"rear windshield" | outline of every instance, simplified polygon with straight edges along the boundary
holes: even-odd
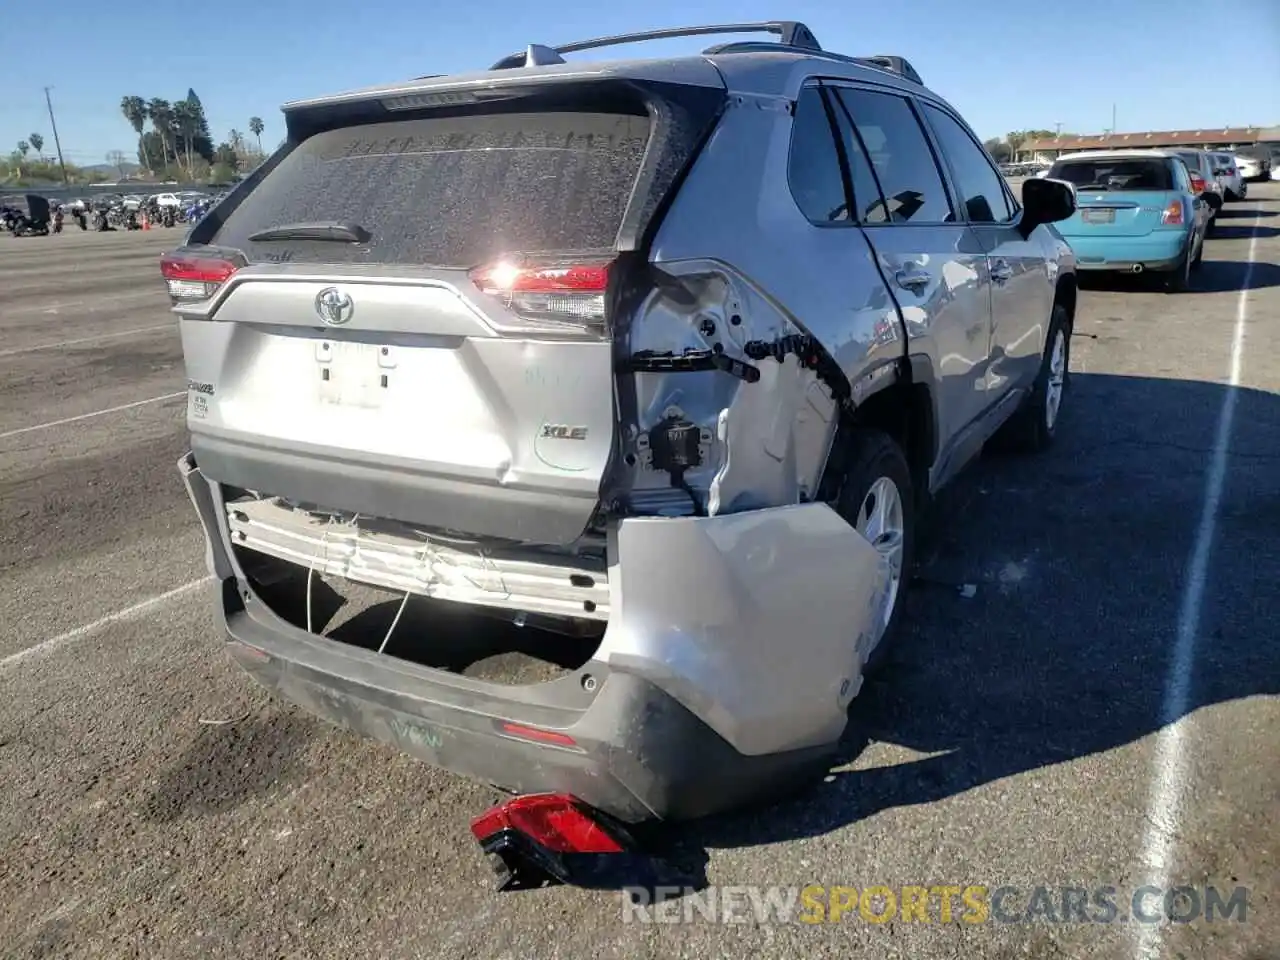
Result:
[[[348,127],[315,134],[293,150],[229,215],[212,242],[240,249],[252,260],[404,264],[471,267],[508,252],[541,253],[612,249],[642,163],[651,130],[647,115],[581,112],[539,112],[405,120]],[[357,224],[372,235],[365,244],[303,240],[251,242],[248,236],[268,228],[315,221]]]
[[[1048,175],[1052,178],[1066,180],[1072,183],[1079,189],[1128,191],[1135,190],[1174,190],[1173,176],[1167,160],[1155,158],[1095,158],[1091,159],[1067,160],[1056,162]]]

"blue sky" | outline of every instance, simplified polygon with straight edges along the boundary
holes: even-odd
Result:
[[[899,53],[913,62],[929,86],[955,104],[984,138],[1026,127],[1098,132],[1110,125],[1114,101],[1120,131],[1280,123],[1280,0],[1233,0],[1225,5],[1192,0],[1001,0],[700,0],[655,0],[645,5],[567,0],[537,4],[512,0],[442,4],[424,0],[264,0],[249,4],[178,5],[154,17],[114,15],[102,0],[59,0],[55,3],[3,3],[0,20],[7,41],[0,67],[0,149],[6,152],[34,130],[53,148],[42,88],[50,84],[63,147],[69,161],[96,164],[113,148],[135,154],[135,137],[118,110],[122,95],[180,99],[191,86],[199,93],[216,139],[260,115],[266,123],[263,146],[275,145],[283,134],[278,105],[289,99],[422,75],[480,68],[530,42],[560,42],[651,27],[789,17],[807,22],[826,48],[852,54]],[[645,45],[647,52],[695,52],[713,41],[698,38]]]

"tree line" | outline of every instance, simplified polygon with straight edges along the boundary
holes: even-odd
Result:
[[[193,89],[188,89],[186,98],[173,102],[160,98],[145,99],[135,95],[123,96],[120,105],[121,112],[138,137],[138,161],[145,170],[168,179],[191,180],[207,178],[225,181],[262,158],[261,134],[265,127],[260,117],[249,117],[248,128],[257,141],[253,146],[239,130],[231,130],[227,138],[215,145],[200,99]]]
[[[1070,133],[1062,133],[1044,129],[1030,129],[1009,132],[1002,138],[993,138],[984,142],[984,146],[997,162],[1004,163],[1013,159],[1024,145],[1038,140],[1049,139],[1062,136],[1075,136]]]

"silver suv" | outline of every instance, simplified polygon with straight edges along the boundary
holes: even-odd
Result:
[[[921,506],[998,432],[1032,449],[1052,441],[1064,394],[1077,285],[1071,252],[1050,224],[1073,214],[1074,190],[1058,180],[1028,180],[1018,202],[969,127],[900,57],[849,57],[823,51],[803,24],[782,22],[673,30],[525,50],[480,73],[431,78],[286,104],[287,142],[194,228],[161,265],[180,325],[189,387],[191,450],[179,467],[200,518],[232,655],[261,682],[326,718],[512,792],[564,792],[626,821],[699,816],[771,794],[826,762],[846,725],[846,711],[900,618]],[[569,64],[562,54],[641,39],[750,31],[778,33],[782,42],[732,42],[683,58]],[[518,655],[538,668],[492,676],[483,654]],[[332,627],[337,594],[361,612]]]

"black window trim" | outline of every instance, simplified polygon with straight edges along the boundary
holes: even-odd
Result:
[[[927,98],[919,98],[922,105],[918,112],[926,123],[930,136],[935,139],[934,150],[943,157],[954,194],[959,197],[959,182],[951,160],[941,148],[940,138],[929,119],[924,106],[932,107],[952,119],[972,142],[997,178],[1011,214],[1008,218],[998,221],[974,221],[969,219],[967,210],[962,202],[957,202],[956,206],[963,222],[974,228],[1015,227],[1020,223],[1022,212],[1021,204],[1015,199],[1004,176],[969,126],[956,112],[941,102]]]
[[[924,118],[913,93],[895,86],[837,76],[812,77],[833,90],[848,89],[897,97],[905,101],[921,129],[928,147],[953,216],[953,220],[908,222],[894,221],[879,223],[858,223],[865,229],[879,229],[889,227],[941,227],[962,225],[965,221],[959,218],[956,193],[950,179],[949,171],[942,163],[934,137]],[[866,155],[882,199],[887,201],[877,172]],[[854,124],[854,133],[865,156],[867,150]]]

